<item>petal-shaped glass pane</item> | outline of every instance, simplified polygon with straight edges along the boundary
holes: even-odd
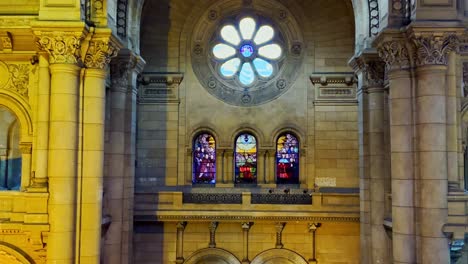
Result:
[[[225,59],[235,55],[236,51],[234,48],[228,45],[224,44],[218,44],[213,47],[213,53],[216,58],[221,59]]]
[[[241,69],[239,76],[239,81],[244,85],[249,85],[253,83],[255,79],[255,77],[253,69],[250,63],[244,63]]]
[[[252,39],[254,32],[255,32],[256,24],[255,20],[253,18],[247,17],[248,18],[244,18],[240,21],[239,26],[242,37],[244,40],[248,40]]]
[[[277,44],[270,44],[259,48],[258,53],[262,56],[269,59],[279,59],[277,58],[281,57],[282,51],[281,47]]]
[[[221,30],[221,35],[223,39],[229,43],[234,45],[238,45],[239,44],[241,40],[239,35],[235,27],[231,25],[226,25],[228,26],[224,26]]]
[[[254,40],[255,44],[259,45],[264,43],[272,39],[274,35],[274,31],[272,27],[270,26],[264,26],[260,27],[255,36]]]
[[[273,66],[268,62],[262,59],[258,58],[257,58],[252,61],[257,72],[260,76],[265,78],[270,77],[273,73]]]
[[[241,61],[239,58],[234,58],[230,60],[221,65],[220,70],[221,74],[226,77],[231,77],[234,75],[235,75],[239,68]]]

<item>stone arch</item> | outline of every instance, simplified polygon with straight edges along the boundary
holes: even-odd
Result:
[[[291,250],[287,249],[270,249],[260,253],[252,260],[250,264],[309,264],[302,256],[295,252]]]
[[[299,141],[299,145],[301,149],[305,148],[306,146],[304,133],[298,128],[292,125],[287,125],[289,126],[282,127],[275,130],[271,135],[270,141],[272,145],[272,146],[276,146],[276,142],[278,139],[278,137],[284,133],[289,132],[296,136]]]
[[[0,242],[0,259],[2,260],[6,260],[5,264],[35,264],[31,257],[26,254],[26,253],[12,245],[6,243]]]
[[[366,49],[369,45],[369,24],[370,26],[369,17],[369,8],[368,1],[375,1],[373,0],[352,0],[353,10],[354,10],[355,28],[355,52],[357,53],[361,50]]]
[[[241,125],[237,130],[236,129],[232,135],[231,134],[230,144],[232,144],[232,147],[235,148],[235,143],[238,136],[242,133],[249,133],[256,137],[258,147],[262,147],[265,143],[265,138],[263,134],[264,133],[261,133],[259,129],[249,125]]]
[[[205,132],[211,134],[215,139],[216,143],[216,147],[219,147],[220,138],[218,134],[212,127],[208,126],[202,126],[195,129],[194,129],[190,135],[189,142],[190,142],[189,149],[193,149],[193,143],[196,137],[202,133]]]
[[[202,249],[195,252],[183,263],[185,264],[241,264],[241,262],[231,253],[223,249],[217,248],[205,248],[207,249]]]
[[[17,118],[19,122],[20,126],[21,142],[32,142],[32,138],[33,126],[29,108],[27,103],[24,99],[14,95],[7,91],[1,90],[0,93],[0,106],[4,106],[14,114]]]

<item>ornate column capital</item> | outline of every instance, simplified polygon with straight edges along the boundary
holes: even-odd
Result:
[[[444,31],[437,29],[437,31],[418,31],[418,29],[412,29],[410,33],[410,37],[416,49],[415,52],[416,66],[435,65],[448,65],[448,54],[452,51],[456,50],[459,41],[458,37],[460,34],[455,31],[450,30]]]
[[[182,230],[183,231],[187,225],[187,222],[183,221],[179,222],[176,224],[176,226],[178,230]]]
[[[248,230],[246,231],[250,230],[250,229],[253,225],[255,223],[251,222],[243,222],[241,225],[241,226],[243,230]]]
[[[146,63],[141,57],[142,56],[137,55],[130,51],[125,49],[120,51],[119,55],[113,59],[110,64],[111,66],[111,77],[112,83],[114,87],[125,87],[125,88],[129,85],[130,77],[130,73],[134,72],[137,74],[141,73]]]
[[[85,35],[83,31],[38,31],[34,31],[37,38],[36,43],[40,50],[46,51],[49,55],[49,62],[52,64],[77,64],[81,62],[81,45]]]
[[[28,142],[21,142],[19,145],[20,150],[22,154],[31,154],[32,152],[32,143]]]
[[[352,59],[349,64],[353,68],[356,73],[362,73],[360,80],[362,82],[362,86],[366,87],[370,87],[383,86],[385,77],[385,63],[379,56],[376,50],[365,50],[360,54]]]
[[[96,36],[92,38],[89,42],[88,48],[84,57],[84,63],[87,68],[100,69],[104,70],[110,62],[112,58],[116,57],[120,49],[120,47],[115,39],[110,36],[110,34],[107,36]]]
[[[386,41],[379,43],[378,48],[378,52],[379,56],[385,63],[387,71],[398,70],[410,68],[411,64],[410,52],[407,45],[409,43],[403,39],[394,39]]]

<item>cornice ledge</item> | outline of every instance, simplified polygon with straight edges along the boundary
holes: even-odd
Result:
[[[310,79],[312,83],[312,84],[316,85],[317,84],[325,85],[332,84],[344,84],[348,86],[350,86],[357,82],[356,81],[354,74],[355,73],[349,72],[345,72],[341,73],[314,73],[310,75]]]

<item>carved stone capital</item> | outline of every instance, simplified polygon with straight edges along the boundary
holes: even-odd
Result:
[[[382,43],[378,46],[378,53],[380,58],[385,62],[386,66],[386,70],[390,71],[393,70],[406,69],[411,66],[410,59],[410,53],[407,46],[407,42],[403,40],[389,40],[391,41],[386,41]]]
[[[241,225],[241,226],[243,230],[248,230],[246,231],[250,230],[250,229],[253,225],[253,223],[252,222],[243,222]]]
[[[452,51],[456,49],[458,44],[458,38],[456,34],[449,32],[426,32],[422,33],[413,33],[412,38],[411,38],[416,48],[416,66],[435,65],[448,65],[448,54]]]
[[[364,52],[357,57],[353,58],[350,62],[350,66],[352,66],[356,73],[362,73],[361,79],[362,83],[362,86],[370,87],[383,86],[385,77],[385,62],[381,60],[376,52]]]
[[[86,54],[84,58],[84,63],[87,68],[102,69],[104,70],[110,62],[112,58],[116,56],[119,50],[119,48],[112,42],[105,38],[100,39],[94,39],[89,42],[89,47]]]
[[[60,63],[65,64],[76,64],[81,62],[80,54],[81,50],[81,43],[84,37],[83,32],[36,32],[37,38],[36,42],[40,50],[46,51],[49,55],[49,62],[52,64]]]
[[[146,62],[140,57],[127,50],[119,52],[121,53],[111,61],[110,66],[111,77],[112,83],[114,87],[127,87],[130,83],[129,84],[130,79],[129,79],[132,72],[139,74],[142,70]]]
[[[179,222],[178,221],[176,226],[178,230],[184,230],[187,225],[187,222],[183,221]]]
[[[24,143],[20,143],[19,146],[20,150],[22,154],[31,154],[32,152],[32,143],[28,142],[22,142]]]

